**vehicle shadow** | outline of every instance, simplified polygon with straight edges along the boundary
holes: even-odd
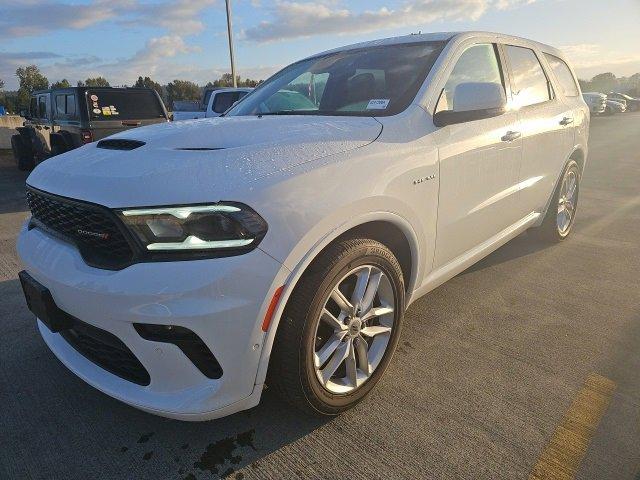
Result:
[[[25,195],[25,181],[30,172],[19,171],[13,159],[11,150],[0,150],[0,214],[27,211]]]
[[[234,477],[235,470],[247,466],[258,468],[260,458],[277,451],[309,434],[332,419],[308,416],[288,406],[267,388],[258,407],[218,420],[192,423],[162,418],[137,410],[107,396],[83,382],[63,366],[47,348],[37,330],[34,316],[27,310],[18,280],[0,281],[0,315],[6,327],[0,340],[0,363],[5,374],[0,377],[0,403],[4,406],[0,421],[4,447],[0,451],[0,478],[165,478],[201,478]]]
[[[470,267],[458,275],[464,275],[483,270],[486,268],[498,265],[512,260],[530,255],[548,248],[549,244],[541,241],[526,232],[524,232]]]

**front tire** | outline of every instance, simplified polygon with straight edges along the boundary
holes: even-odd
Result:
[[[381,243],[368,239],[353,239],[339,241],[331,245],[314,261],[303,275],[287,303],[275,338],[267,382],[284,399],[301,410],[315,414],[336,415],[354,406],[366,396],[380,379],[388,365],[398,342],[405,305],[405,289],[401,267],[392,252]]]
[[[532,229],[531,234],[541,240],[547,242],[559,242],[568,237],[571,232],[575,219],[578,204],[581,173],[580,169],[576,161],[570,160],[565,167],[561,178],[555,190],[549,206],[542,224],[540,227]]]

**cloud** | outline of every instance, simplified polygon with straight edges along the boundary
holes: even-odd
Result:
[[[487,0],[415,0],[398,9],[383,7],[379,9],[355,12],[346,8],[334,7],[321,3],[278,1],[273,9],[274,20],[265,21],[242,32],[241,37],[251,41],[266,42],[295,38],[301,38],[324,34],[358,34],[405,26],[415,26],[429,23],[439,20],[476,20],[484,14],[488,5]]]
[[[48,0],[27,0],[3,5],[3,14],[0,18],[0,36],[9,37],[18,37],[38,35],[50,31],[62,29],[83,29],[91,26],[117,17],[121,11],[132,4],[131,0],[95,0],[88,4],[73,4]]]
[[[51,0],[22,0],[3,6],[3,13],[0,19],[0,37],[20,37],[40,35],[49,32],[67,29],[81,30],[108,21],[114,21],[126,25],[141,25],[161,27],[172,33],[191,34],[199,33],[204,29],[204,25],[198,17],[203,9],[213,4],[218,0],[165,0],[160,3],[144,3],[134,0],[93,0],[88,3],[76,4]]]
[[[241,38],[257,42],[268,42],[296,38],[303,38],[319,35],[346,35],[367,33],[391,28],[420,26],[439,21],[477,20],[491,7],[502,10],[530,4],[537,0],[413,0],[405,2],[401,7],[395,8],[383,7],[376,10],[368,10],[357,12],[340,6],[340,2],[332,1],[299,2],[277,0],[272,10],[273,18],[241,32]]]
[[[637,72],[640,68],[640,54],[631,54],[608,50],[597,44],[575,44],[562,46],[560,48],[577,72],[579,76],[583,76],[588,78],[598,73],[615,70],[620,75],[628,75]]]
[[[499,10],[504,10],[532,4],[536,2],[536,0],[496,0],[494,4],[495,8]]]
[[[74,79],[84,79],[90,76],[103,75],[115,84],[132,83],[140,74],[153,75],[163,70],[169,71],[175,65],[168,59],[198,50],[186,42],[183,37],[196,34],[204,30],[204,24],[201,19],[203,10],[220,0],[163,0],[158,3],[143,3],[137,0],[91,0],[87,3],[77,4],[53,0],[21,0],[3,8],[3,13],[0,17],[0,37],[12,38],[39,35],[61,30],[83,30],[108,21],[125,27],[151,27],[163,29],[165,34],[148,40],[143,48],[130,57],[106,62],[99,57],[86,55],[65,57],[49,52],[34,52],[0,53],[0,77],[6,80],[8,88],[16,88],[15,69],[20,65],[38,63],[44,73],[52,80],[63,78]]]

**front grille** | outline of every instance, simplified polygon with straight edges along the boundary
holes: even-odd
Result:
[[[27,188],[27,199],[33,218],[35,226],[40,226],[65,240],[77,245],[84,259],[88,264],[99,268],[114,269],[122,268],[132,261],[134,253],[130,244],[116,222],[118,221],[114,214],[106,208],[93,204],[77,201]]]
[[[150,377],[148,372],[137,358],[125,344],[114,335],[106,331],[90,325],[76,319],[72,328],[61,332],[61,336],[77,351],[86,358],[105,370],[119,377],[142,386],[150,385]]]

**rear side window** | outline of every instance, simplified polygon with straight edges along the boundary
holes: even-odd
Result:
[[[567,64],[559,58],[550,54],[545,54],[545,56],[558,81],[561,88],[565,96],[579,96],[579,91],[574,78]]]
[[[452,110],[456,107],[453,104],[453,98],[456,87],[462,83],[474,82],[491,83],[497,83],[503,85],[501,70],[497,57],[495,48],[493,44],[479,44],[469,48],[460,56],[447,81],[436,106],[436,112]]]
[[[56,116],[58,117],[67,115],[66,114],[66,95],[56,95],[56,99],[55,103],[56,107]]]
[[[71,94],[60,94],[55,96],[55,100],[56,118],[66,118],[75,116],[75,95]]]
[[[75,95],[67,95],[65,96],[66,100],[66,114],[69,116],[75,116],[76,112],[76,106]]]
[[[40,95],[38,98],[38,118],[41,119],[48,119],[47,104],[48,95]]]
[[[214,100],[212,107],[213,111],[217,113],[223,113],[233,105],[241,97],[240,92],[220,92],[215,95]]]
[[[153,91],[147,90],[94,89],[87,91],[86,96],[90,117],[92,121],[124,120],[138,120],[159,118],[165,116],[161,103]]]
[[[506,45],[506,52],[511,69],[512,77],[512,91],[516,107],[523,107],[548,101],[552,98],[552,94],[548,80],[540,63],[534,51],[528,48]]]

